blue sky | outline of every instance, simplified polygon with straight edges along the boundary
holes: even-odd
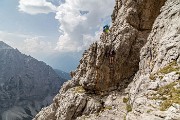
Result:
[[[114,0],[57,0],[0,0],[0,40],[5,42],[15,48],[18,48],[21,52],[31,56],[41,61],[45,62],[54,68],[60,69],[68,72],[72,70],[76,69],[83,52],[91,43],[98,40],[100,35],[102,31],[102,26],[111,22],[110,16],[112,12],[114,5]]]

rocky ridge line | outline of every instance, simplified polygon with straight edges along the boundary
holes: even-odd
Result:
[[[175,92],[175,98],[180,88],[178,86],[180,67],[180,61],[179,60],[180,52],[179,45],[180,47],[179,33],[178,33],[180,25],[178,24],[180,13],[179,15],[180,1],[178,0],[116,0],[116,4],[112,16],[112,21],[113,23],[109,34],[102,33],[99,41],[92,44],[89,49],[85,51],[78,67],[76,71],[74,71],[72,80],[65,83],[61,89],[59,94],[54,98],[54,102],[48,107],[42,109],[40,113],[35,116],[34,120],[75,120],[73,119],[82,120],[102,120],[106,119],[109,120],[113,119],[117,120],[121,120],[125,119],[130,120],[162,120],[179,119],[179,106],[178,101],[174,101],[174,103],[169,104],[168,108],[162,110],[160,106],[164,103],[163,100],[158,98],[154,99],[153,93],[160,91],[162,95],[164,92],[161,91],[162,87],[169,87],[165,85],[173,84],[170,89],[174,89],[169,93],[170,97]],[[107,52],[113,48],[116,53],[114,62],[110,63]],[[161,74],[160,76],[158,71],[163,71],[166,67],[169,71]],[[164,100],[172,100],[166,96]],[[151,81],[152,77],[155,81]]]
[[[21,120],[32,120],[32,119],[42,107],[49,105],[52,101],[53,97],[57,94],[60,87],[60,86],[65,79],[59,77],[51,67],[47,65],[43,62],[41,62],[35,59],[30,56],[27,56],[23,54],[16,49],[14,49],[5,43],[1,41],[0,42],[0,104],[0,120],[12,120],[16,119]]]

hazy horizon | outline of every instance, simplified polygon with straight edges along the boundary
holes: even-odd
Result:
[[[88,48],[91,43],[98,40],[100,35],[102,31],[102,26],[111,23],[111,16],[115,1],[103,0],[93,0],[89,1],[81,0],[74,0],[73,2],[70,0],[12,0],[2,0],[0,3],[0,40],[17,49],[24,54],[30,55],[40,61],[42,61],[51,66],[55,69],[59,69],[68,72],[72,70],[75,70],[78,64],[84,50]]]

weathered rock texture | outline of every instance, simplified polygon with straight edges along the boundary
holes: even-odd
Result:
[[[108,34],[102,33],[99,41],[92,44],[89,49],[85,51],[78,67],[72,74],[73,78],[62,86],[59,94],[55,97],[52,105],[43,109],[33,120],[75,120],[73,119],[82,120],[112,120],[110,119],[119,120],[127,119],[130,120],[158,120],[165,119],[169,120],[174,119],[179,119],[180,98],[179,94],[180,90],[179,80],[180,66],[180,21],[180,0],[116,0],[116,4],[112,16],[112,21],[113,23]],[[113,48],[116,54],[112,57],[109,53]]]
[[[151,29],[153,23],[158,14],[160,9],[164,2],[164,0],[156,1],[145,0],[140,2],[136,2],[132,0],[126,1],[117,1],[115,9],[113,15],[113,24],[110,30],[110,34],[102,34],[99,42],[92,44],[88,50],[84,53],[83,57],[74,77],[74,79],[79,80],[79,84],[83,86],[86,90],[93,90],[100,91],[107,90],[111,87],[113,87],[117,85],[123,88],[124,83],[129,83],[132,78],[138,69],[139,59],[139,52],[141,48],[146,42],[147,37]],[[116,54],[114,57],[114,61],[111,65],[110,60],[108,53],[111,49],[115,49]]]
[[[140,119],[157,120],[180,120],[180,73],[179,75],[180,67],[180,0],[167,0],[166,4],[161,8],[161,12],[154,23],[153,28],[149,36],[146,44],[141,50],[140,63],[139,70],[130,86],[130,90],[129,95],[130,99],[133,109],[133,111],[128,114],[128,120]]]

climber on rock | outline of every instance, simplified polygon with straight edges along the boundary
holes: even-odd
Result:
[[[116,54],[114,48],[112,48],[109,53],[110,60],[110,64],[113,64],[114,63],[114,59]]]
[[[110,52],[111,51],[107,48],[106,47],[105,53],[105,57],[108,58],[109,58]]]
[[[109,31],[109,27],[111,27],[109,25],[105,25],[103,28],[103,32],[106,33],[110,32]]]

